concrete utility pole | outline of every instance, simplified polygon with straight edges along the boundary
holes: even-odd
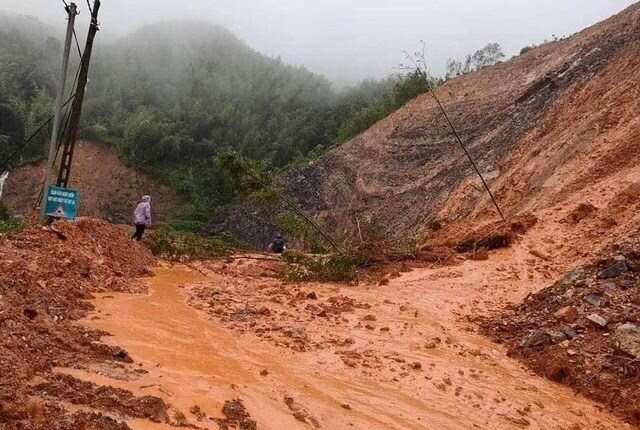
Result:
[[[82,110],[83,101],[87,84],[89,69],[95,36],[99,30],[98,16],[101,5],[100,0],[95,0],[91,9],[91,20],[83,53],[81,63],[75,94],[70,113],[69,126],[68,132],[63,143],[61,161],[57,181],[57,186],[67,187],[69,182],[74,153],[75,145],[78,134]]]
[[[51,136],[47,167],[43,193],[43,197],[41,203],[41,218],[44,222],[46,218],[45,212],[46,208],[48,188],[52,180],[60,129],[65,90],[68,70],[69,59],[75,21],[77,14],[77,7],[75,2],[64,8],[68,15],[68,21],[62,61],[62,66],[58,90],[55,105],[55,113]]]

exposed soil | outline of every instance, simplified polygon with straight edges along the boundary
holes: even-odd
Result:
[[[637,82],[640,77],[640,3],[613,17],[566,39],[544,44],[508,61],[450,80],[438,89],[438,94],[463,140],[476,160],[508,218],[546,208],[567,200],[573,194],[640,162],[638,102],[640,94]],[[289,173],[282,181],[284,187],[304,208],[320,217],[338,236],[357,236],[358,225],[371,225],[375,231],[397,239],[429,231],[434,222],[443,225],[472,220],[475,216],[496,219],[497,214],[467,159],[456,143],[447,124],[430,95],[426,94],[417,98],[361,135],[331,151],[327,156]]]
[[[138,416],[161,418],[163,405],[159,399],[137,398],[126,392],[115,393],[106,388],[87,385],[70,377],[63,378],[54,373],[55,366],[71,367],[95,363],[110,363],[120,366],[132,360],[121,348],[107,346],[99,341],[104,333],[84,328],[74,323],[94,309],[88,301],[96,291],[143,291],[143,285],[132,281],[133,277],[147,274],[155,259],[146,250],[128,240],[127,232],[102,221],[81,219],[73,224],[61,222],[49,228],[30,227],[21,233],[0,239],[0,415],[0,429],[76,429],[83,425],[98,429],[123,429],[128,427],[104,412],[113,413],[121,417]],[[70,411],[63,406],[64,402],[90,407],[91,411],[82,410]]]
[[[79,141],[76,148],[70,187],[78,189],[81,194],[81,204],[78,211],[81,216],[96,217],[115,223],[129,224],[135,207],[141,196],[147,194],[153,196],[153,212],[156,221],[166,221],[177,215],[181,200],[173,191],[153,180],[145,174],[125,165],[108,145],[92,142]],[[44,162],[22,166],[12,171],[4,188],[2,202],[12,215],[31,215],[36,205],[44,177]]]

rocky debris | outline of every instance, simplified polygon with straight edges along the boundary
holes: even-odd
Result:
[[[206,420],[207,416],[198,405],[195,405],[190,408],[190,413],[196,417],[196,420],[200,422]]]
[[[640,359],[640,326],[630,323],[625,323],[616,329],[614,340],[617,348],[621,351],[637,359]]]
[[[235,400],[226,401],[223,407],[222,412],[225,418],[216,420],[220,430],[231,430],[235,429],[240,430],[257,430],[257,423],[253,420],[240,399],[233,399]]]
[[[569,224],[577,224],[585,219],[589,218],[595,214],[599,209],[590,203],[581,203],[565,217],[562,221]]]
[[[315,429],[319,429],[321,426],[317,419],[312,416],[307,409],[298,403],[290,396],[285,396],[284,401],[287,406],[292,412],[294,417],[299,421],[310,425]]]
[[[61,239],[47,228],[32,225],[19,233],[0,239],[0,348],[0,405],[0,427],[20,428],[27,414],[27,396],[41,396],[42,392],[29,386],[28,382],[34,377],[46,380],[50,387],[62,387],[63,381],[52,375],[52,367],[75,367],[93,362],[130,361],[126,351],[103,344],[100,340],[104,333],[88,330],[75,322],[86,315],[92,308],[88,301],[94,292],[121,291],[142,291],[142,286],[131,278],[147,274],[155,259],[146,249],[130,241],[127,231],[102,221],[82,218],[73,223],[56,222],[55,227],[66,239]],[[78,392],[66,389],[48,390],[42,408],[43,421],[51,423],[54,429],[59,424],[74,422],[80,426],[66,428],[129,428],[125,425],[96,413],[72,414],[55,408],[58,401],[70,401],[83,406],[85,400],[90,402],[89,406],[106,401],[110,391],[82,385]],[[127,396],[126,412],[140,417],[144,401]]]
[[[510,224],[498,223],[491,224],[482,227],[470,234],[454,247],[457,252],[462,253],[472,252],[475,256],[474,259],[487,259],[485,258],[478,258],[477,253],[483,250],[488,251],[507,247],[521,235],[522,235],[537,223],[537,218],[531,214],[526,214],[520,216]]]
[[[481,323],[484,332],[509,346],[509,354],[525,362],[536,372],[553,380],[570,385],[581,393],[603,403],[614,412],[635,424],[640,424],[640,410],[637,405],[640,398],[640,314],[640,276],[629,268],[640,262],[640,240],[632,239],[616,244],[614,257],[605,259],[569,272],[552,285],[528,297],[523,303],[513,306],[501,315]]]
[[[168,407],[162,399],[151,396],[136,397],[131,393],[125,390],[111,387],[101,387],[89,382],[81,381],[70,376],[57,374],[50,377],[49,381],[38,385],[33,388],[33,394],[48,397],[52,396],[63,399],[73,404],[87,406],[102,411],[114,412],[126,417],[147,419],[159,423],[169,423]]]
[[[297,352],[310,351],[349,346],[353,343],[353,339],[341,337],[326,328],[337,327],[345,323],[347,315],[362,312],[358,317],[362,329],[371,330],[375,329],[373,322],[377,319],[375,315],[365,312],[370,310],[370,304],[360,302],[342,293],[331,293],[320,290],[314,290],[310,293],[308,284],[297,284],[287,283],[272,276],[247,276],[246,267],[233,273],[233,282],[224,281],[214,286],[209,284],[193,286],[187,289],[189,304],[203,311],[227,327],[239,333],[251,332],[261,339]],[[230,267],[222,268],[222,262],[213,261],[205,263],[208,269],[228,276]],[[260,263],[266,265],[273,264],[269,262]],[[258,287],[254,286],[258,278]]]

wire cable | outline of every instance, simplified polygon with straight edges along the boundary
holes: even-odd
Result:
[[[435,89],[431,89],[430,92],[439,107],[440,110],[446,120],[454,135],[473,167],[475,171],[480,178],[483,185],[491,199],[503,222],[507,221],[496,199],[474,160],[469,151],[464,144],[461,138],[449,117],[440,100],[435,93]]]

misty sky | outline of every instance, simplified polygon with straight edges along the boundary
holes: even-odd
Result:
[[[500,42],[508,56],[517,53],[523,46],[549,39],[554,35],[568,35],[610,16],[633,4],[635,0],[185,0],[102,0],[102,31],[98,37],[111,39],[145,23],[178,18],[200,18],[225,25],[258,51],[271,56],[281,56],[285,62],[304,65],[339,83],[353,82],[366,77],[382,77],[396,71],[403,59],[402,50],[415,51],[422,40],[427,41],[429,62],[434,73],[441,75],[448,57],[460,58],[490,42]],[[65,21],[61,0],[0,0],[0,9],[38,16],[49,23]],[[87,16],[85,0],[76,0],[83,12],[80,21],[84,26]]]

